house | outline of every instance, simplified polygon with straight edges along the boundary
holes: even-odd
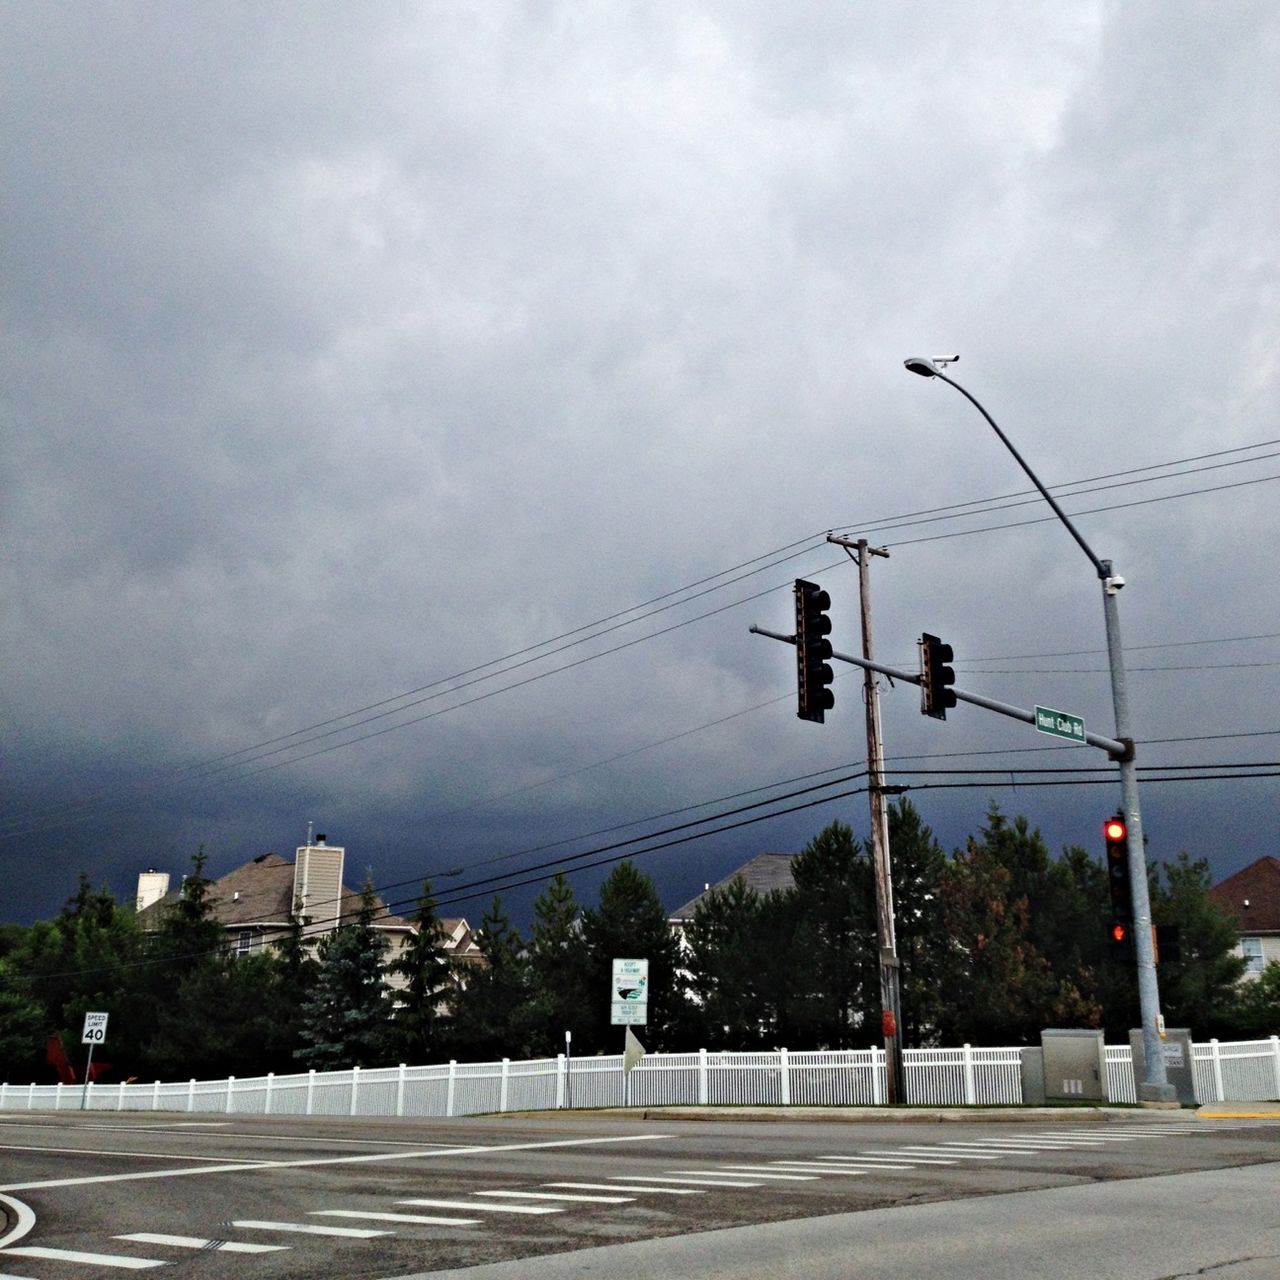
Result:
[[[1280,962],[1280,858],[1264,856],[1211,888],[1208,894],[1236,920],[1239,937],[1240,952],[1246,963],[1245,979],[1256,977],[1271,961]]]
[[[211,916],[228,931],[234,955],[244,955],[286,939],[298,924],[312,948],[340,925],[353,923],[361,910],[361,894],[343,883],[345,848],[327,844],[325,835],[316,835],[314,842],[298,848],[293,863],[273,851],[263,854],[210,882],[208,893]],[[155,928],[166,905],[176,902],[181,891],[169,892],[169,873],[150,870],[140,874],[136,904],[142,928]],[[417,931],[412,923],[390,912],[383,901],[375,895],[373,928],[387,940],[384,964],[393,965]],[[446,951],[464,966],[484,962],[465,917],[442,919]],[[388,973],[388,983],[394,988],[405,986],[404,975]]]
[[[763,897],[774,891],[785,891],[793,888],[792,864],[798,854],[766,853],[757,855],[714,884],[704,883],[704,891],[669,914],[668,922],[683,947],[685,943],[685,931],[688,923],[693,917],[697,905],[713,891],[727,889],[735,879],[741,878],[747,886]]]

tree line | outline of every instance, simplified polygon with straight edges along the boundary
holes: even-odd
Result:
[[[837,821],[818,833],[792,862],[793,887],[761,896],[740,879],[702,896],[679,941],[649,877],[625,860],[603,881],[595,905],[581,904],[563,875],[551,880],[535,902],[526,939],[495,897],[475,935],[484,963],[462,966],[451,961],[429,882],[409,919],[417,931],[395,961],[388,961],[372,886],[365,883],[358,916],[311,945],[301,927],[271,948],[235,956],[224,928],[213,919],[202,850],[180,896],[153,932],[142,932],[133,912],[84,878],[57,918],[28,927],[0,926],[0,1080],[53,1079],[45,1044],[56,1034],[75,1058],[85,1011],[109,1012],[108,1078],[183,1079],[446,1061],[549,1056],[561,1052],[569,1029],[575,1055],[619,1051],[623,1030],[609,1025],[608,986],[613,958],[649,959],[649,1022],[639,1035],[655,1050],[866,1047],[880,1042],[880,1000],[871,849]],[[897,945],[901,964],[902,1032],[906,1046],[1035,1044],[1044,1027],[1099,1027],[1121,1042],[1139,1018],[1134,967],[1107,952],[1108,889],[1103,861],[1074,846],[1054,857],[1028,820],[991,809],[979,831],[948,856],[909,800],[890,809]],[[1181,956],[1158,968],[1163,1010],[1169,1026],[1190,1026],[1197,1037],[1252,1037],[1280,1031],[1280,963],[1244,985],[1233,923],[1209,896],[1208,863],[1183,855],[1151,872],[1152,916],[1180,931]]]

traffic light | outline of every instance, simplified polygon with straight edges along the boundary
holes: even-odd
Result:
[[[1178,925],[1156,925],[1154,930],[1155,950],[1156,962],[1176,962],[1181,959],[1180,940],[1180,929]]]
[[[1118,814],[1104,822],[1104,835],[1106,846],[1106,864],[1113,922],[1131,924],[1133,919],[1133,910],[1130,874],[1127,827],[1122,815]]]
[[[949,687],[955,683],[955,671],[949,664],[954,658],[954,652],[951,646],[942,642],[937,636],[923,633],[919,642],[921,669],[922,713],[945,721],[947,709],[957,706],[956,693]]]
[[[1115,920],[1110,926],[1108,933],[1108,943],[1110,954],[1114,960],[1129,960],[1133,954],[1132,926],[1130,922]]]
[[[796,618],[796,649],[798,684],[798,717],[820,723],[824,722],[824,713],[834,706],[834,696],[829,687],[835,675],[828,661],[832,656],[832,645],[827,638],[833,626],[827,612],[831,604],[829,595],[815,583],[797,579],[794,586]]]

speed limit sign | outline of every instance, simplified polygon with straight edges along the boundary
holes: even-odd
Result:
[[[97,1045],[105,1042],[109,1014],[105,1012],[86,1012],[82,1035],[82,1044]]]

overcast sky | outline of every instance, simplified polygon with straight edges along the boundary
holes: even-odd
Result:
[[[389,887],[430,874],[447,911],[479,917],[490,891],[456,887],[795,790],[814,772],[857,773],[864,749],[861,692],[850,667],[824,726],[795,718],[793,650],[747,629],[792,630],[791,579],[816,578],[833,596],[837,648],[857,651],[857,574],[829,528],[890,547],[872,566],[877,656],[911,669],[922,629],[954,644],[960,685],[1015,704],[1059,707],[1112,734],[1100,590],[1091,564],[1043,505],[937,511],[1026,490],[1014,460],[960,394],[903,370],[905,356],[961,353],[951,372],[985,405],[1128,583],[1120,597],[1141,766],[1206,766],[1280,759],[1280,321],[1279,14],[1270,0],[1098,3],[318,3],[4,3],[3,64],[4,798],[0,918],[25,921],[57,910],[82,870],[131,898],[140,869],[184,870],[203,841],[214,873],[304,841],[309,822],[346,848],[348,879]],[[960,844],[994,801],[1040,826],[1052,845],[1095,848],[1118,785],[1033,786],[1032,767],[1108,768],[1102,752],[1054,745],[1031,728],[962,706],[943,724],[921,716],[915,688],[884,686],[885,740],[897,783],[978,782],[912,796],[947,848]],[[1150,857],[1206,856],[1218,878],[1280,848],[1276,779],[1151,782],[1142,789]],[[866,796],[857,796],[641,857],[671,908],[757,852],[794,850],[833,817],[866,831]],[[1003,775],[920,775],[922,769],[1006,769]],[[590,900],[603,868],[573,878]]]

